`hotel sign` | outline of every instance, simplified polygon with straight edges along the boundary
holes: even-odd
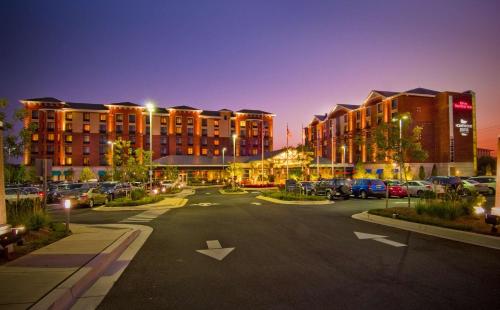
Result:
[[[472,110],[472,105],[464,101],[461,101],[454,103],[454,105],[453,105],[455,109],[464,110]]]
[[[460,122],[456,124],[455,125],[456,128],[458,128],[461,136],[468,136],[470,132],[472,129],[472,124],[468,124],[470,123],[468,121],[464,119],[460,119]]]

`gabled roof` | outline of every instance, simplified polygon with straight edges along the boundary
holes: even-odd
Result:
[[[220,112],[218,111],[203,110],[201,114],[201,115],[208,116],[220,116]]]
[[[102,104],[84,103],[66,102],[66,106],[69,108],[75,109],[90,110],[105,110],[109,109],[104,105]]]
[[[435,95],[439,93],[439,91],[431,90],[432,89],[420,88],[415,88],[404,92],[406,93],[413,94],[430,95],[434,96]]]
[[[269,115],[273,113],[266,112],[261,110],[253,110],[247,109],[243,109],[238,111],[237,112],[237,113],[250,114],[265,114]]]
[[[221,112],[231,112],[233,111],[225,108],[218,110]]]
[[[169,112],[166,108],[158,107],[156,107],[155,112],[156,113],[168,114]]]
[[[398,94],[398,92],[388,91],[373,90],[373,92],[375,92],[385,97],[390,97]]]
[[[143,107],[140,105],[135,103],[129,102],[118,102],[114,103],[110,103],[105,105],[118,106],[136,107]]]
[[[343,107],[350,110],[358,109],[361,106],[357,105],[341,104],[337,104],[338,106]]]
[[[54,102],[61,103],[62,101],[56,98],[52,97],[39,97],[41,98],[24,99],[20,101],[27,101],[44,102]]]
[[[191,110],[195,111],[196,110],[201,110],[199,109],[184,105],[179,105],[181,106],[174,106],[167,109],[183,110]]]
[[[326,113],[322,115],[314,115],[314,118],[318,120],[319,121],[324,121],[326,119],[327,115]]]

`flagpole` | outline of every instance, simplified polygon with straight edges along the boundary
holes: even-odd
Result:
[[[289,154],[288,147],[288,143],[289,131],[288,124],[287,122],[286,129],[286,178],[288,181],[289,177],[289,173],[288,156],[289,158],[288,152]]]

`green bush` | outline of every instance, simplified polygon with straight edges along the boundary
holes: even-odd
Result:
[[[49,217],[45,212],[41,211],[37,211],[37,212],[28,217],[27,224],[26,226],[28,230],[34,230],[36,231],[42,228],[49,226],[50,222],[50,218]]]
[[[282,191],[267,191],[262,193],[264,196],[276,199],[288,201],[322,201],[326,199],[325,197],[315,196],[304,195],[299,193],[288,192]]]
[[[29,224],[31,216],[38,213],[43,211],[40,198],[30,199],[24,198],[17,201],[6,201],[6,207],[7,217],[8,223],[14,226],[21,224],[26,226]]]
[[[415,211],[419,214],[426,214],[430,216],[434,216],[443,219],[447,219],[451,220],[455,219],[461,216],[474,214],[473,213],[474,200],[467,199],[461,200],[448,200],[434,200],[418,201],[415,206]]]
[[[139,200],[146,196],[146,191],[144,189],[140,188],[134,188],[131,192],[131,199],[135,201],[135,200]]]
[[[107,207],[115,207],[132,206],[136,206],[154,203],[158,202],[164,199],[164,197],[158,195],[156,196],[147,196],[142,198],[138,200],[134,200],[127,198],[122,198],[116,199],[106,204]]]

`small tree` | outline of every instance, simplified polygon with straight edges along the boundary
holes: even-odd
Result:
[[[80,177],[80,181],[83,182],[87,182],[92,179],[96,179],[97,178],[93,171],[88,167],[84,167],[81,172]]]
[[[179,173],[178,168],[175,166],[168,166],[164,168],[163,174],[165,179],[174,181],[178,179]]]
[[[436,164],[433,164],[432,170],[431,172],[431,176],[437,176],[438,172],[437,173],[437,168]]]
[[[426,176],[424,167],[421,165],[419,168],[419,179],[421,180],[425,179]]]

